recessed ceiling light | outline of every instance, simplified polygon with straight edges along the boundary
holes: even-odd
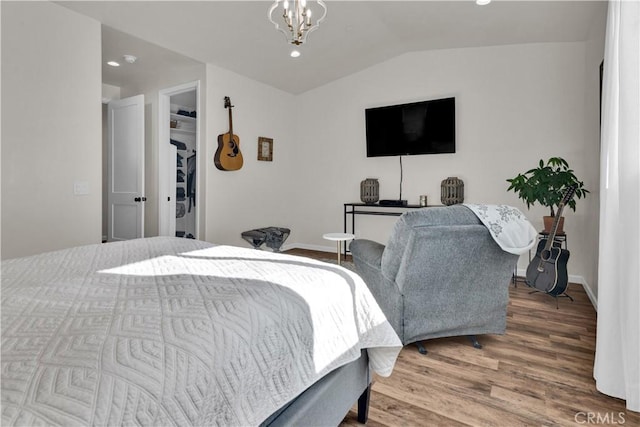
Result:
[[[118,62],[114,61],[108,61],[107,64],[113,67],[118,67],[121,65]]]
[[[490,0],[476,0],[476,4],[482,6],[489,4],[492,1]]]
[[[124,54],[126,55],[123,55],[123,58],[127,63],[132,64],[136,62],[137,58],[136,56],[128,54]]]
[[[291,50],[290,56],[294,58],[296,58],[300,56],[302,54],[297,50],[293,50],[292,52]]]

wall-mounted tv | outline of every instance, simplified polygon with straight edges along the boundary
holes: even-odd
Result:
[[[367,157],[430,154],[455,153],[455,97],[404,104],[365,109]]]

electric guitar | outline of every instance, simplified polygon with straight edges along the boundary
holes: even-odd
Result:
[[[221,170],[228,171],[232,171],[239,170],[243,165],[243,157],[239,147],[239,137],[233,133],[232,112],[233,105],[231,105],[230,97],[226,96],[224,98],[224,107],[228,108],[229,120],[229,132],[218,135],[218,147],[214,156],[214,162],[216,167]]]
[[[555,217],[553,225],[547,238],[540,239],[537,247],[536,254],[528,266],[526,273],[526,282],[529,286],[553,296],[557,296],[563,294],[566,290],[568,283],[567,264],[570,254],[568,250],[561,248],[561,243],[555,240],[558,224],[564,207],[573,196],[577,186],[572,186],[566,190]]]

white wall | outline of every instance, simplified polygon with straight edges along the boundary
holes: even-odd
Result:
[[[366,158],[364,108],[452,96],[456,97],[457,123],[457,152],[453,154],[413,156],[404,157],[404,178],[403,197],[416,204],[420,194],[427,194],[431,204],[440,204],[440,181],[449,176],[457,176],[465,181],[465,201],[471,203],[508,204],[521,208],[537,229],[542,229],[542,217],[547,211],[538,206],[529,211],[513,192],[508,193],[506,179],[535,166],[538,160],[556,156],[564,157],[591,191],[598,189],[598,173],[593,167],[593,160],[597,155],[592,127],[585,122],[593,119],[593,89],[587,83],[585,43],[551,43],[409,53],[303,94],[295,99],[299,126],[294,151],[298,161],[292,182],[296,203],[289,206],[296,212],[292,226],[299,231],[293,241],[310,246],[329,246],[321,237],[324,232],[343,230],[342,203],[359,200],[359,182],[366,177],[379,177],[381,198],[398,198],[399,174],[398,158]],[[596,230],[591,228],[598,211],[593,209],[593,203],[578,202],[577,213],[566,211],[566,225],[571,253],[568,274],[593,277],[592,266],[596,262],[597,251],[592,247]],[[356,232],[358,237],[385,242],[395,218],[358,216]],[[522,256],[519,267],[526,268],[529,260]]]
[[[96,21],[49,2],[2,2],[2,258],[9,258],[83,244],[101,242],[101,47],[100,24]],[[74,195],[74,185],[77,181],[88,183],[89,195]]]
[[[299,227],[292,227],[298,213],[292,210],[298,201],[291,197],[290,184],[302,178],[297,175],[297,165],[315,161],[311,159],[298,159],[296,147],[302,142],[295,137],[296,133],[292,125],[296,116],[296,98],[292,95],[212,65],[207,65],[207,129],[206,144],[207,148],[206,181],[207,194],[206,203],[206,241],[250,247],[240,236],[241,231],[268,226],[275,226],[292,228],[292,241],[301,231]],[[214,166],[213,157],[218,146],[217,136],[229,131],[228,112],[224,107],[224,96],[229,96],[233,105],[233,120],[234,132],[240,139],[239,147],[243,155],[244,165],[239,171],[221,171]],[[274,138],[273,162],[257,161],[257,142],[259,136]]]
[[[580,205],[580,212],[585,212],[585,229],[589,231],[584,236],[583,249],[589,262],[585,263],[584,268],[580,273],[585,279],[590,297],[595,307],[598,293],[598,259],[599,237],[599,207],[600,136],[600,65],[604,57],[604,48],[606,24],[606,16],[607,2],[601,5],[603,10],[600,16],[596,17],[589,27],[588,39],[585,45],[585,118],[585,141],[584,159],[586,167],[593,176],[595,184],[590,185],[591,195]]]
[[[120,87],[103,83],[102,86],[102,102],[106,104],[107,103],[112,100],[117,100],[121,98],[121,89]]]

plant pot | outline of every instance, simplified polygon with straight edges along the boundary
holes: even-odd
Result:
[[[555,219],[555,217],[549,216],[545,216],[543,217],[544,227],[544,232],[546,233],[550,233]],[[557,230],[556,229],[556,234],[563,234],[564,217],[560,217]]]

